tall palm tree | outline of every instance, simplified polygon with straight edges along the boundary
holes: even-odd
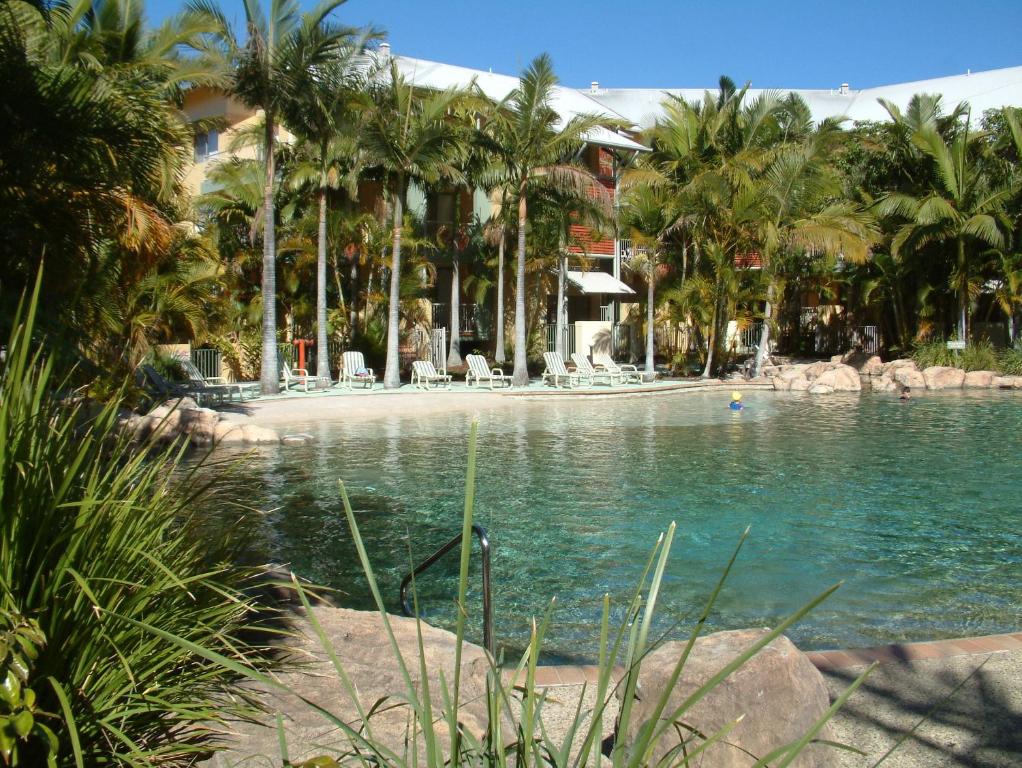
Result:
[[[621,223],[630,236],[634,251],[628,263],[629,268],[642,274],[647,284],[646,313],[645,365],[647,371],[654,371],[655,344],[655,287],[660,253],[673,221],[671,202],[662,189],[646,186],[635,186],[626,191],[621,208]]]
[[[357,197],[358,180],[364,165],[364,154],[359,143],[360,114],[355,107],[356,95],[366,82],[365,50],[369,40],[380,35],[374,30],[365,30],[356,39],[337,46],[332,56],[320,65],[295,74],[295,98],[284,102],[283,113],[287,124],[306,151],[303,159],[292,172],[292,179],[299,183],[311,183],[316,189],[318,209],[316,323],[317,375],[330,377],[327,311],[327,226],[330,189],[343,187],[350,197]]]
[[[455,89],[426,93],[419,91],[400,74],[396,61],[391,60],[387,77],[376,79],[371,85],[363,102],[365,121],[362,138],[370,164],[380,168],[384,176],[392,214],[392,244],[387,331],[386,365],[383,383],[386,388],[400,387],[399,332],[402,230],[404,221],[404,205],[410,184],[414,182],[424,187],[437,184],[443,179],[458,184],[463,179],[458,163],[465,152],[464,133],[453,118],[459,101],[465,95]]]
[[[517,203],[517,238],[515,344],[513,383],[520,386],[528,385],[526,302],[526,237],[528,222],[528,197],[530,187],[538,184],[573,189],[581,195],[599,186],[588,171],[572,163],[571,159],[584,144],[586,135],[602,122],[597,116],[577,115],[561,126],[561,117],[550,104],[557,82],[549,56],[542,54],[529,65],[520,77],[519,86],[500,103],[487,130],[490,149],[498,156],[506,174],[507,185]]]
[[[299,94],[296,84],[306,80],[309,72],[327,64],[342,44],[358,34],[356,30],[331,24],[327,18],[345,0],[322,0],[309,12],[301,13],[298,0],[270,0],[269,9],[264,9],[259,0],[244,0],[247,36],[246,44],[238,51],[232,91],[249,107],[263,109],[264,203],[262,292],[263,296],[262,353],[260,378],[263,394],[279,392],[279,374],[277,357],[276,278],[276,246],[274,192],[276,182],[275,149],[278,121],[288,102]]]
[[[967,117],[949,140],[933,127],[925,124],[912,134],[912,141],[933,164],[936,172],[931,188],[919,194],[892,192],[877,201],[876,210],[879,215],[903,221],[891,243],[892,254],[896,259],[908,252],[919,250],[930,244],[954,249],[951,277],[952,289],[957,295],[957,335],[960,340],[968,340],[971,295],[978,289],[971,265],[976,249],[984,247],[1001,248],[1006,242],[1004,230],[1008,228],[1003,206],[1011,192],[1010,187],[998,184],[986,173],[981,159],[988,146],[984,134],[972,132]]]

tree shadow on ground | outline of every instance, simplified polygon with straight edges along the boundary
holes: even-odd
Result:
[[[866,752],[866,756],[844,754],[836,762],[843,768],[874,766],[893,747],[894,751],[880,764],[894,768],[1004,768],[1022,766],[1022,651],[881,664],[847,703],[832,723],[837,740]],[[854,680],[862,669],[854,667],[824,671],[832,697]]]

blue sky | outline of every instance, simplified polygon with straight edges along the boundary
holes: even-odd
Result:
[[[758,87],[832,88],[846,81],[856,88],[1021,65],[1022,0],[978,0],[878,1],[733,0],[726,2],[683,0],[503,0],[349,0],[336,14],[342,22],[359,26],[371,22],[386,30],[395,53],[516,75],[538,52],[549,52],[563,84],[582,88],[597,79],[603,87],[714,87],[721,73]],[[149,0],[151,17],[155,22],[179,9],[180,0]],[[242,19],[240,0],[219,0],[232,19]]]

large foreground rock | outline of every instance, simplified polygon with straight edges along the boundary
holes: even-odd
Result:
[[[404,758],[410,718],[405,681],[378,613],[323,606],[312,609],[317,620],[356,692],[364,712],[379,707],[368,719],[375,739]],[[344,733],[296,695],[258,686],[254,692],[269,711],[262,723],[233,722],[227,750],[213,758],[209,765],[224,768],[228,766],[282,765],[275,720],[276,713],[282,714],[290,760],[297,764],[312,757],[350,751],[351,745]],[[292,644],[294,658],[303,665],[277,674],[283,685],[359,730],[359,714],[307,618],[301,618]],[[489,665],[484,649],[466,642],[462,650],[460,724],[469,733],[480,739],[487,729],[486,678]],[[422,637],[430,694],[436,718],[442,713],[441,673],[449,687],[453,684],[456,641],[454,634],[422,623]],[[416,620],[390,615],[390,622],[403,658],[417,690],[422,694]],[[446,723],[441,719],[433,728],[446,752],[450,745]],[[513,735],[513,725],[505,719],[503,733]],[[424,760],[421,732],[417,740],[420,746],[419,760]]]
[[[711,745],[690,764],[695,768],[749,768],[760,757],[804,735],[829,706],[828,694],[821,674],[806,657],[784,636],[772,642],[679,718],[685,725],[708,737],[739,716],[745,717],[731,732],[725,742]],[[697,640],[678,683],[670,694],[668,710],[675,708],[728,663],[767,633],[764,628],[715,633]],[[638,727],[650,718],[685,645],[682,641],[663,644],[642,662],[637,699],[627,733],[618,733],[618,738],[633,738]],[[791,765],[801,768],[814,768],[828,765],[828,747],[810,746]],[[671,727],[655,747],[651,762],[656,762],[678,743],[677,729]],[[829,738],[825,728],[817,738]],[[697,737],[690,747],[695,748],[701,742]]]
[[[962,388],[964,383],[966,374],[964,370],[958,368],[942,366],[932,366],[927,368],[922,372],[926,388],[931,390],[958,389]]]
[[[921,389],[926,387],[926,381],[922,372],[919,371],[913,361],[911,366],[901,366],[890,369],[885,373],[890,373],[894,381],[899,385],[914,388]]]

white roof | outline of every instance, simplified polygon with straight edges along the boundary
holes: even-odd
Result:
[[[468,86],[473,80],[484,94],[495,101],[504,100],[519,84],[519,77],[504,75],[426,60],[400,56],[395,56],[399,71],[411,82],[421,87],[442,90],[454,87],[463,88]],[[629,121],[581,91],[563,86],[555,86],[550,104],[561,116],[561,126],[577,115],[596,115],[624,123]],[[645,146],[607,128],[599,127],[589,133],[587,138],[592,144],[634,151],[648,151]]]
[[[942,95],[945,111],[949,111],[960,102],[967,102],[972,106],[973,120],[978,120],[986,110],[1006,106],[1022,106],[1022,66],[945,77],[842,92],[837,88],[829,90],[795,89],[772,89],[784,94],[790,92],[799,94],[806,100],[814,120],[818,122],[826,118],[847,118],[853,121],[882,121],[890,118],[877,99],[883,98],[904,109],[913,95],[923,93]],[[668,93],[689,101],[701,101],[706,89],[696,88],[664,89],[626,88],[602,88],[594,93],[587,89],[580,91],[640,128],[649,127],[663,112],[661,104]],[[749,94],[754,97],[768,89],[750,89]]]
[[[634,290],[608,273],[600,271],[586,272],[568,270],[566,274],[567,280],[576,286],[585,294],[635,294]]]

